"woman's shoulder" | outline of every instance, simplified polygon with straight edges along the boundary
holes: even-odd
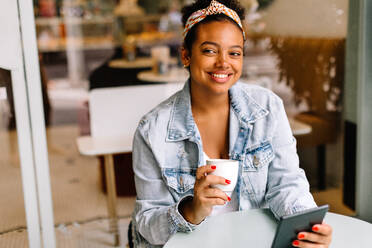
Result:
[[[147,130],[151,127],[156,126],[166,126],[168,123],[174,103],[176,100],[178,96],[179,98],[180,91],[178,91],[168,98],[156,106],[143,116],[139,122],[138,129],[141,130]]]
[[[235,86],[236,90],[235,91],[242,93],[244,97],[242,97],[242,101],[247,101],[248,104],[253,101],[257,103],[259,105],[265,108],[276,106],[282,104],[282,99],[272,91],[271,90],[255,84],[251,84],[242,82],[237,82]]]

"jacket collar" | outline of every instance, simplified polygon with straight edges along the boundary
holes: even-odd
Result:
[[[240,121],[246,124],[251,124],[264,117],[270,112],[262,107],[249,95],[240,82],[238,82],[232,86],[229,91],[230,97],[230,105]]]
[[[166,141],[178,141],[188,139],[194,136],[198,130],[192,115],[190,89],[190,81],[188,80],[181,91],[177,95],[173,104],[169,121]],[[229,91],[230,99],[230,105],[233,111],[236,115],[240,123],[247,125],[254,123],[257,120],[267,115],[269,111],[258,105],[254,99],[248,95],[239,82],[238,82],[232,86]]]

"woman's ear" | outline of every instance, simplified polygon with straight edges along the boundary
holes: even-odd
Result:
[[[188,67],[190,64],[190,54],[188,50],[183,46],[181,48],[181,59],[184,66],[184,67]]]

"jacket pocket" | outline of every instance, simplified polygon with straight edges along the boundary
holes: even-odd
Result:
[[[271,143],[267,141],[267,142],[262,143],[258,146],[251,147],[246,150],[245,158],[245,162],[243,166],[243,171],[257,171],[269,164],[273,159],[274,158],[274,154],[273,149]]]
[[[164,168],[162,173],[165,181],[168,186],[175,191],[180,194],[186,193],[194,187],[196,171],[196,169],[190,168]]]

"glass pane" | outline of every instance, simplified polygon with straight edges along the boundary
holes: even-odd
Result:
[[[114,38],[117,23],[114,16],[115,0],[77,1],[39,0],[34,2],[36,26],[40,64],[47,135],[54,216],[57,243],[58,247],[113,247],[114,236],[109,231],[107,202],[104,183],[103,159],[95,156],[84,156],[79,153],[76,141],[79,136],[90,134],[88,99],[89,90],[93,83],[110,86],[108,67],[108,62],[115,54],[116,44]],[[125,177],[118,186],[118,192],[119,196],[117,204],[121,237],[126,240],[126,232],[129,222],[129,217],[133,209],[134,194],[128,190]],[[115,158],[125,168],[129,166],[130,160],[128,155]],[[118,169],[117,174],[128,176],[125,169]],[[118,71],[116,77],[121,77],[117,81],[122,81],[125,76]]]
[[[102,157],[80,155],[75,140],[80,136],[90,134],[88,98],[91,89],[145,83],[137,78],[138,73],[153,66],[151,61],[140,68],[123,68],[123,63],[119,66],[112,61],[127,62],[141,56],[150,56],[151,48],[173,38],[174,43],[168,44],[171,56],[177,57],[177,52],[181,42],[179,26],[164,26],[161,20],[162,9],[177,10],[180,6],[170,5],[168,1],[137,0],[127,1],[84,0],[80,1],[64,0],[34,0],[37,36],[40,58],[51,177],[57,240],[60,247],[103,245],[112,246],[113,236],[108,233],[108,221],[103,164]],[[241,1],[249,9],[246,20],[249,37],[245,45],[245,57],[242,81],[257,84],[271,89],[283,99],[290,118],[311,127],[313,132],[301,131],[296,135],[301,163],[307,174],[317,202],[330,204],[332,211],[347,214],[354,214],[342,201],[343,179],[343,135],[340,116],[342,109],[343,69],[348,9],[347,0],[337,1],[332,0],[302,1],[278,0],[270,1],[259,0],[255,1]],[[129,217],[133,209],[134,193],[133,178],[130,171],[130,154],[115,156],[115,170],[117,177],[118,207],[121,237],[125,240]],[[326,189],[322,191],[321,179],[318,175],[319,161],[326,161]],[[323,131],[331,126],[331,131],[318,134],[317,130]],[[169,33],[157,32],[165,27]],[[191,3],[185,0],[178,3]]]
[[[318,204],[330,203],[332,211],[344,214],[353,215],[352,206],[346,206],[343,200],[343,189],[351,185],[344,185],[343,171],[344,167],[342,116],[342,103],[344,79],[345,48],[348,22],[348,0],[335,1],[331,0],[304,1],[276,0],[269,1],[257,0],[259,8],[255,4],[251,4],[251,10],[247,17],[248,34],[249,38],[246,45],[245,68],[243,78],[247,83],[254,83],[271,89],[283,99],[287,113],[290,119],[297,144],[301,167],[305,169],[313,193]],[[311,132],[305,133],[297,133],[292,120],[311,126]]]
[[[0,68],[0,151],[0,196],[0,215],[2,216],[0,224],[0,247],[28,247],[28,244],[24,203],[23,193],[21,172],[18,148],[17,131],[15,125],[15,117],[11,75],[10,71]]]

